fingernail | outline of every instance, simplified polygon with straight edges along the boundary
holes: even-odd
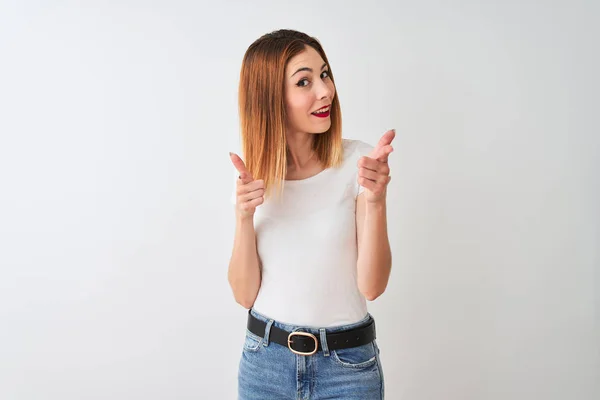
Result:
[[[395,133],[396,133],[396,130],[394,129],[391,130]]]
[[[231,152],[229,152],[230,157],[233,153]]]

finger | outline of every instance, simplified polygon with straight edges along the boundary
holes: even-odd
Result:
[[[372,155],[371,158],[376,159],[382,162],[387,162],[388,160],[389,154],[394,151],[393,147],[390,145],[386,145],[386,146],[378,148],[379,149],[374,150]]]
[[[391,143],[395,137],[395,129],[391,129],[384,133],[384,134],[380,139],[376,146],[377,147],[382,147],[391,144]]]
[[[248,170],[247,169],[244,162],[243,161],[237,154],[233,153],[230,152],[230,159],[231,159],[234,166],[239,173],[239,179],[246,182],[247,183],[253,180],[252,176]]]
[[[239,175],[237,180],[236,182],[239,187],[247,185],[253,182],[255,182],[252,177],[251,175]]]
[[[242,188],[246,190],[246,192],[250,192],[254,190],[263,189],[265,188],[265,181],[261,179],[257,179],[257,180],[251,182],[244,185],[242,185]]]
[[[262,196],[246,202],[243,202],[240,206],[241,210],[247,211],[256,207],[264,202],[264,198]]]
[[[260,189],[265,189],[264,180],[260,179],[261,180],[256,180],[246,184],[239,183],[238,186],[237,190],[237,194],[240,195],[253,191]],[[238,182],[240,182],[239,179]]]
[[[381,184],[379,184],[365,177],[361,176],[357,178],[359,184],[372,192],[372,193],[377,194],[383,193],[386,190],[387,186],[391,180],[391,176],[386,177],[386,179],[387,183]]]
[[[260,180],[255,180],[251,182],[246,184],[242,184],[238,182],[237,193],[239,194],[243,194],[260,189],[264,189],[265,187],[264,182],[261,178]]]
[[[387,145],[389,146],[384,147],[382,156],[377,158],[380,161],[386,163],[388,162],[388,158],[390,154],[394,151],[394,149],[391,145]]]
[[[263,189],[258,189],[256,190],[251,191],[244,193],[240,193],[242,194],[238,195],[239,202],[244,202],[252,200],[259,197],[264,197],[265,190]]]
[[[388,163],[384,162],[364,156],[359,159],[357,166],[360,168],[365,168],[384,174],[389,174],[390,169]]]
[[[376,159],[380,157],[381,155],[380,153],[381,149],[391,144],[392,141],[395,137],[395,129],[391,129],[393,130],[388,130],[380,139],[375,147],[369,156]]]
[[[377,183],[367,178],[359,176],[358,178],[358,182],[360,185],[373,192],[375,191],[377,187]]]
[[[357,166],[360,168],[367,168],[372,170],[376,170],[379,163],[379,161],[375,159],[371,158],[367,156],[364,156],[359,159]]]
[[[367,178],[368,179],[378,184],[383,184],[387,183],[388,177],[388,175],[379,173],[365,168],[361,168],[360,170],[359,168],[359,177]]]

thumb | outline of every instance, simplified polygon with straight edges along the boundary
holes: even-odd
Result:
[[[394,150],[392,146],[391,145],[387,145],[383,147],[378,147],[373,150],[369,156],[371,158],[377,159],[378,161],[383,162],[387,162],[389,154]]]
[[[244,162],[243,161],[237,154],[230,152],[230,158],[234,166],[238,172],[241,180],[245,183],[249,183],[253,180],[252,176],[248,170],[247,169]]]

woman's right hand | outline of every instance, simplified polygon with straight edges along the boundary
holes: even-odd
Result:
[[[264,202],[264,180],[255,180],[247,169],[242,159],[234,153],[230,153],[230,157],[234,166],[239,173],[239,177],[236,183],[236,212],[240,218],[244,218],[253,217],[257,206]]]

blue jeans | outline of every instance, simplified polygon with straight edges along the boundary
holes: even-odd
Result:
[[[359,400],[375,400],[384,399],[384,376],[376,340],[367,344],[347,349],[329,350],[325,338],[326,333],[354,328],[367,324],[373,317],[369,312],[363,320],[352,324],[326,328],[306,328],[281,323],[268,318],[251,309],[250,313],[267,324],[263,338],[247,330],[238,370],[238,400],[307,400],[330,399]],[[269,335],[272,325],[290,332],[297,330],[312,333],[321,339],[323,350],[308,356],[296,354],[286,347],[274,342],[269,342]]]

